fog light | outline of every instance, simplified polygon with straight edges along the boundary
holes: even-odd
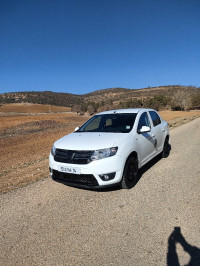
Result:
[[[109,180],[109,176],[107,175],[105,175],[103,176],[105,180]]]
[[[114,172],[115,173],[111,173],[100,175],[98,176],[104,181],[108,181],[114,179],[116,173]]]

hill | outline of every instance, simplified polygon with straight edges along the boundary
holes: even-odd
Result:
[[[8,93],[0,94],[0,104],[13,103],[24,103],[24,102],[28,103],[41,104],[48,104],[52,105],[70,107],[74,105],[75,104],[77,104],[81,103],[82,97],[81,95],[76,95],[68,93],[57,93],[49,91],[40,92],[36,92],[32,91],[30,92],[20,92]]]
[[[147,107],[158,109],[156,110],[163,109],[184,110],[193,108],[200,109],[200,88],[192,86],[183,86],[176,85],[172,86],[151,87],[135,90],[136,89],[119,88],[113,88],[100,90],[82,95],[78,95],[67,93],[57,93],[49,91],[39,92],[21,92],[0,94],[0,104],[15,103],[24,103],[45,104],[68,107],[77,112],[83,112],[88,111],[91,113],[107,109],[116,108]]]

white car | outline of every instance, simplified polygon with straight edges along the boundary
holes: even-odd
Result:
[[[156,156],[160,154],[164,157],[169,156],[170,146],[170,140],[168,123],[153,109],[147,109],[142,108],[138,109],[125,109],[108,111],[97,114],[90,119],[80,128],[76,128],[74,132],[61,138],[54,143],[49,158],[49,167],[52,179],[71,186],[95,188],[115,185],[120,184],[122,188],[131,188],[137,183],[138,169],[140,168]]]

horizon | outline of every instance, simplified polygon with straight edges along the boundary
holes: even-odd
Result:
[[[42,93],[45,92],[58,93],[70,94],[80,96],[78,95],[83,95],[92,93],[100,91],[109,90],[117,89],[132,90],[141,90],[157,88],[164,87],[193,87],[197,89],[200,89],[200,87],[198,87],[191,85],[182,85],[176,84],[178,85],[164,85],[153,87],[155,86],[151,87],[149,86],[145,88],[132,89],[123,87],[117,87],[101,89],[97,90],[91,91],[88,93],[77,94],[77,93],[64,92],[48,90],[32,90],[16,91],[4,92],[0,93],[1,94],[23,93],[32,92],[38,93],[38,92]]]
[[[35,92],[48,91],[81,95],[100,90],[111,88],[143,89],[149,87],[178,86],[173,84],[186,84],[181,86],[191,86],[200,87],[200,1],[196,0],[187,1],[173,0],[164,1],[150,0],[100,0],[77,1],[63,0],[49,0],[48,3],[39,0],[31,1],[21,0],[17,1],[13,0],[5,1],[0,0],[0,36],[0,93],[23,92],[31,91]]]

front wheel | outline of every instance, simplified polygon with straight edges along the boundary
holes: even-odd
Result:
[[[137,182],[138,170],[138,165],[136,159],[133,157],[132,157],[128,159],[125,166],[123,175],[121,183],[121,187],[124,189],[129,189],[133,187],[136,183]]]

